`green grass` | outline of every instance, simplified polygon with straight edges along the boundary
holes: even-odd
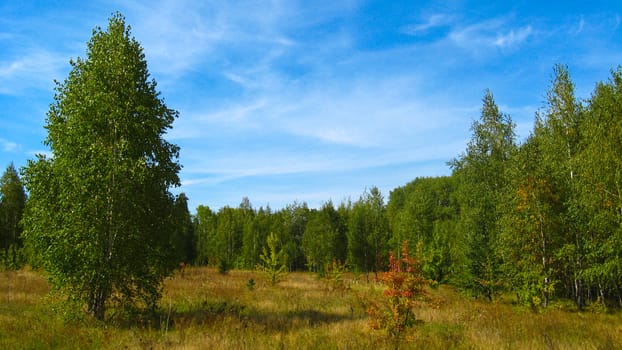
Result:
[[[326,282],[308,273],[290,273],[278,286],[270,286],[261,274],[250,271],[231,271],[225,276],[210,268],[191,268],[166,280],[159,314],[131,323],[120,321],[118,317],[103,324],[84,317],[69,320],[59,301],[47,296],[49,288],[40,273],[25,270],[0,273],[0,349],[260,349],[391,349],[395,345],[379,331],[372,331],[368,326],[366,310],[369,300],[382,298],[380,285],[364,282],[346,274],[346,289],[334,289]],[[429,290],[435,302],[416,311],[420,324],[407,332],[400,345],[406,349],[622,349],[622,318],[620,314],[594,313],[578,313],[564,307],[554,307],[535,313],[528,309],[512,305],[510,300],[492,303],[466,298],[447,286]],[[251,277],[256,283],[252,290],[247,287]]]

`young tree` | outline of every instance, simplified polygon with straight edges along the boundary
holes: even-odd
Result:
[[[450,163],[458,184],[457,190],[461,213],[460,227],[467,240],[467,252],[470,262],[462,285],[476,294],[482,294],[492,300],[494,294],[498,291],[501,280],[500,266],[501,262],[497,247],[500,230],[500,215],[499,204],[506,187],[505,171],[511,154],[516,148],[513,122],[510,117],[501,113],[490,91],[486,91],[483,101],[480,119],[472,124],[473,135],[467,146],[466,152]]]
[[[617,68],[608,82],[598,84],[589,102],[582,134],[583,147],[580,154],[580,179],[581,183],[580,206],[588,223],[586,233],[581,240],[584,249],[582,274],[604,302],[610,293],[617,296],[618,301],[622,306],[622,157],[622,118],[622,68]]]
[[[174,197],[169,191],[169,187],[179,185],[178,147],[162,139],[178,114],[166,106],[156,90],[156,82],[150,79],[144,54],[140,44],[133,38],[123,16],[117,12],[109,20],[107,29],[96,28],[88,44],[87,57],[70,62],[72,68],[67,79],[57,84],[55,97],[46,118],[48,134],[45,143],[54,155],[50,158],[40,155],[24,169],[24,179],[30,195],[24,218],[24,234],[41,256],[42,263],[54,288],[87,305],[88,312],[100,320],[104,319],[107,302],[113,298],[126,305],[145,305],[154,307],[160,296],[160,283],[178,264],[173,250],[174,226]]]
[[[407,328],[415,325],[416,318],[414,312],[414,308],[418,306],[424,301],[428,299],[425,287],[429,282],[423,278],[420,265],[418,261],[410,256],[408,250],[408,241],[403,241],[400,257],[395,256],[392,251],[389,255],[389,262],[388,271],[381,274],[380,280],[386,287],[384,293],[385,300],[384,305],[372,303],[368,309],[368,313],[371,317],[370,326],[375,329],[384,329],[393,341],[397,350],[402,337]]]
[[[559,250],[561,239],[560,232],[562,227],[560,214],[562,207],[558,189],[545,162],[539,135],[534,132],[514,155],[512,163],[508,170],[509,183],[502,221],[502,228],[500,250],[505,258],[503,269],[513,289],[519,297],[520,301],[531,306],[548,305],[549,298],[559,281],[558,265],[554,256]]]
[[[582,215],[577,211],[577,192],[578,186],[576,165],[580,144],[580,129],[582,122],[582,107],[575,97],[573,84],[566,66],[556,65],[553,71],[553,77],[550,88],[547,92],[547,102],[543,113],[538,115],[534,131],[534,135],[538,140],[542,155],[542,160],[540,164],[553,187],[560,203],[554,215],[562,224],[556,234],[561,237],[562,248],[558,251],[558,259],[566,261],[571,271],[573,296],[580,310],[583,304],[583,286],[584,254],[583,233],[585,229],[583,222],[578,218]]]
[[[7,168],[0,179],[0,249],[2,249],[5,260],[6,266],[17,267],[19,264],[17,257],[18,251],[22,246],[21,234],[22,230],[20,223],[25,205],[26,201],[26,196],[22,182],[12,162]]]
[[[269,280],[271,285],[277,284],[287,273],[287,269],[285,262],[287,259],[286,252],[280,247],[280,243],[278,237],[275,233],[270,233],[267,238],[267,250],[264,246],[263,252],[260,256],[262,263],[257,266],[257,268],[265,273]]]

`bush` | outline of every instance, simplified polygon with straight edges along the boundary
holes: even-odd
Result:
[[[258,265],[257,268],[265,273],[269,280],[271,285],[276,285],[287,273],[285,263],[286,257],[284,251],[278,249],[279,241],[275,233],[271,233],[267,238],[267,243],[269,251],[264,247],[263,252],[264,253],[259,256],[264,265]]]
[[[413,310],[422,301],[427,300],[427,294],[424,289],[429,282],[423,278],[420,264],[408,254],[408,243],[406,240],[402,246],[401,257],[397,258],[392,251],[389,257],[389,271],[382,274],[380,280],[387,288],[384,292],[384,305],[380,305],[375,303],[368,309],[368,313],[372,318],[370,324],[373,329],[384,329],[390,337],[394,338],[397,343],[405,329],[414,325],[416,320]]]

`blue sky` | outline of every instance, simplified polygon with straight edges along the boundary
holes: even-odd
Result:
[[[67,78],[70,58],[83,57],[94,26],[106,27],[108,17],[115,11],[122,12],[145,53],[150,71],[168,106],[181,112],[167,138],[181,147],[182,186],[174,191],[188,194],[191,212],[200,204],[216,209],[226,205],[237,206],[245,195],[255,207],[270,205],[277,209],[297,201],[316,207],[328,200],[357,199],[364,190],[376,185],[388,199],[389,191],[419,176],[449,175],[446,162],[462,152],[470,137],[470,125],[478,116],[485,89],[490,88],[500,109],[515,120],[519,137],[528,136],[536,111],[543,106],[554,63],[568,64],[579,97],[588,99],[596,82],[609,79],[610,71],[622,63],[622,2],[550,1],[185,1],[0,1],[0,168],[12,163],[21,167],[37,153],[50,151],[43,147],[45,115],[53,98],[53,81]]]

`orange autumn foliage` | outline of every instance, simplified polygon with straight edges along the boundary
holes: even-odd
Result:
[[[374,329],[385,329],[390,336],[399,337],[402,332],[408,327],[414,325],[416,319],[413,310],[415,307],[419,306],[420,302],[427,300],[427,294],[424,289],[430,282],[423,278],[420,263],[408,254],[408,243],[406,240],[402,246],[401,255],[398,259],[391,251],[389,258],[389,270],[381,275],[379,279],[387,288],[383,293],[385,298],[382,306],[374,302],[368,310],[368,313],[371,317],[370,326]]]

